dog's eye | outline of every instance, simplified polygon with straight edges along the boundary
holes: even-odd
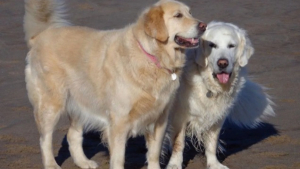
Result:
[[[182,13],[178,13],[173,16],[177,18],[182,18],[183,17]]]
[[[209,46],[212,48],[216,48],[217,46],[217,45],[213,43],[209,43]]]
[[[189,10],[189,14],[192,15],[192,12],[190,11]]]
[[[229,43],[228,48],[234,48],[235,46],[236,45],[230,44]]]

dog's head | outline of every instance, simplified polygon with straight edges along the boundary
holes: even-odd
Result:
[[[211,76],[222,85],[225,85],[231,82],[238,71],[239,67],[243,67],[248,64],[248,59],[250,58],[254,51],[250,41],[245,31],[232,24],[220,22],[212,22],[208,24],[206,31],[201,38],[201,51],[196,58],[196,62],[203,67],[208,66],[211,72]]]
[[[161,0],[153,6],[148,9],[144,14],[144,30],[147,35],[153,38],[162,43],[165,43],[175,48],[191,48],[199,46],[199,38],[206,29],[206,24],[192,17],[189,7],[180,2],[176,1],[168,0]]]

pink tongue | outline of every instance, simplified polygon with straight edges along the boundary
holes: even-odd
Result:
[[[229,74],[223,73],[219,73],[221,74],[217,74],[217,79],[218,77],[219,82],[224,84],[228,82],[229,78]]]
[[[191,42],[189,43],[194,43],[192,44],[197,43],[200,41],[196,38],[187,38],[184,40]]]

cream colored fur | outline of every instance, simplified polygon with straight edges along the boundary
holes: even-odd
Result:
[[[197,138],[193,144],[197,147],[202,141],[204,145],[207,162],[207,169],[229,169],[220,163],[216,156],[219,134],[222,125],[227,116],[236,123],[242,126],[252,127],[258,125],[264,116],[275,115],[272,107],[273,103],[265,92],[262,86],[249,80],[245,67],[254,50],[249,40],[245,31],[232,24],[221,22],[210,22],[206,31],[201,38],[203,43],[200,48],[187,51],[187,61],[175,101],[170,113],[171,122],[170,123],[170,138],[173,151],[167,169],[182,169],[183,153],[185,142],[185,136]],[[231,76],[227,84],[221,84],[212,74],[218,71],[217,62],[219,58],[225,58],[229,61],[228,70],[225,71],[231,72]]]
[[[85,27],[75,26],[70,26],[69,22],[64,19],[64,0],[26,0],[24,23],[25,38],[30,49],[27,55],[26,78],[26,84],[30,101],[33,105],[35,118],[40,134],[40,143],[44,169],[59,169],[52,152],[52,136],[54,128],[62,114],[66,114],[70,117],[71,125],[67,135],[71,155],[76,165],[82,168],[97,168],[99,164],[90,160],[84,155],[82,147],[82,134],[85,129],[102,131],[105,139],[108,143],[110,154],[110,169],[120,169],[124,168],[125,145],[128,138],[141,134],[145,134],[148,148],[147,159],[149,169],[159,169],[159,156],[167,122],[168,110],[172,102],[175,92],[179,85],[179,79],[172,80],[169,69],[179,77],[185,62],[185,47],[177,44],[174,40],[176,35],[188,38],[199,37],[201,32],[198,27],[200,22],[191,16],[188,7],[182,3],[176,1],[166,0],[160,1],[145,10],[140,16],[135,23],[129,25],[122,29],[116,30],[101,31]],[[161,66],[160,68],[148,58],[143,49],[156,57]],[[178,13],[182,13],[182,18],[174,17]]]

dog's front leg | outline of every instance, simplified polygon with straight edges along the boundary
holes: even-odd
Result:
[[[162,115],[160,117],[155,124],[154,129],[155,130],[151,131],[145,135],[148,149],[147,156],[148,165],[148,169],[160,169],[160,165],[159,163],[161,148],[167,124],[168,111],[164,111]]]
[[[187,123],[183,122],[182,123],[175,125],[172,126],[173,131],[171,131],[170,138],[173,147],[172,148],[172,154],[170,160],[166,169],[182,169],[183,155],[183,153],[185,145],[185,138],[186,124]]]
[[[108,133],[108,140],[110,155],[110,169],[124,169],[125,150],[126,140],[127,142],[128,133],[130,126],[126,121],[122,120],[113,120],[112,124],[109,126]]]
[[[77,119],[73,118],[70,115],[71,125],[68,131],[67,138],[69,145],[69,150],[72,157],[76,165],[80,167],[81,168],[87,169],[88,168],[94,169],[98,167],[98,164],[95,162],[91,160],[90,160],[85,156],[82,145],[83,138],[82,133],[83,135],[83,126]]]
[[[170,139],[170,142],[172,147],[170,147],[172,152],[168,165],[165,169],[182,169],[183,156],[183,152],[185,147],[185,140],[186,128],[190,114],[185,110],[185,106],[181,106],[180,104],[174,104],[174,106],[171,111],[169,117],[170,115],[170,125],[168,129],[167,128]]]
[[[205,152],[207,159],[207,168],[210,169],[229,169],[229,168],[221,164],[218,160],[216,155],[217,151],[219,136],[220,131],[223,124],[224,120],[221,120],[221,121],[213,125],[209,130],[207,134],[204,139]]]

